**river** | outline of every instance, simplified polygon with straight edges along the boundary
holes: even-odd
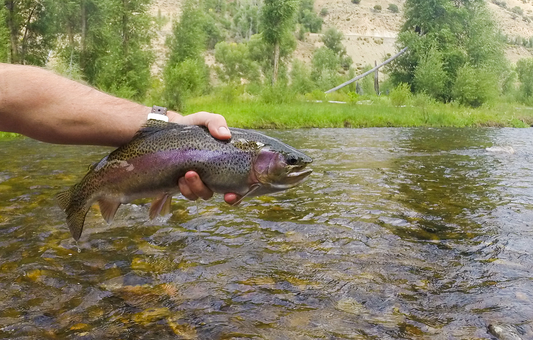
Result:
[[[268,130],[264,132],[297,147],[313,157],[313,173],[302,185],[280,194],[247,199],[238,207],[227,206],[219,195],[207,202],[194,203],[176,196],[171,216],[148,220],[148,200],[121,206],[112,225],[107,225],[95,207],[89,212],[83,236],[77,244],[70,236],[63,213],[55,204],[54,195],[80,180],[89,165],[107,154],[111,148],[50,145],[27,139],[0,141],[0,338],[19,339],[488,339],[495,339],[488,325],[499,326],[521,339],[533,339],[533,129],[466,129],[380,128],[354,129]]]

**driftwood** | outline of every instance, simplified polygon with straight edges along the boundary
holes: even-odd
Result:
[[[326,94],[329,93],[333,92],[354,82],[368,75],[377,70],[381,67],[389,63],[404,53],[408,50],[408,47],[405,47],[399,52],[382,63],[376,66],[372,69],[352,79],[333,88],[327,91],[325,91]]]

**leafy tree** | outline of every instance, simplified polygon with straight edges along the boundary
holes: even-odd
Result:
[[[164,76],[165,84],[165,88],[163,96],[167,106],[182,111],[185,106],[185,100],[191,95],[200,93],[206,86],[208,74],[205,63],[202,59],[197,59],[187,58],[183,62],[169,66],[165,70]]]
[[[167,42],[170,49],[169,64],[176,64],[184,61],[187,59],[197,59],[201,57],[205,49],[205,44],[206,36],[204,30],[204,14],[196,0],[187,0],[184,5],[182,13],[178,22],[174,23],[173,34]]]
[[[206,35],[206,49],[213,49],[218,42],[225,40],[226,35],[224,30],[221,25],[217,20],[215,15],[206,15],[204,25],[204,31]]]
[[[184,5],[179,21],[174,23],[173,34],[167,42],[170,50],[169,57],[164,70],[164,84],[163,99],[168,107],[180,110],[184,108],[184,101],[187,96],[200,93],[206,88],[208,77],[208,70],[202,54],[204,52],[206,44],[206,35],[204,29],[205,18],[204,13],[196,0],[187,0]]]
[[[473,107],[477,107],[492,100],[499,95],[498,94],[497,88],[493,85],[496,81],[494,74],[488,70],[466,64],[457,71],[457,79],[454,84],[452,89],[452,93],[455,100],[464,105],[468,105]]]
[[[447,83],[447,75],[444,69],[444,64],[440,53],[434,46],[422,57],[418,66],[415,70],[414,79],[414,85],[416,89],[421,89],[416,92],[423,92],[434,98],[438,98],[443,93],[445,84]]]
[[[107,53],[98,56],[96,63],[97,71],[95,81],[95,85],[105,90],[131,98],[142,99],[150,85],[150,68],[153,61],[153,53],[151,49],[152,25],[152,18],[148,13],[150,0],[125,0],[121,1],[114,1],[106,6],[107,25],[100,31],[105,33]]]
[[[326,47],[334,52],[340,63],[343,69],[348,70],[353,62],[350,56],[347,56],[346,49],[342,43],[342,39],[344,38],[343,34],[334,27],[329,27],[325,32],[321,38],[322,41]]]
[[[291,72],[291,86],[293,90],[297,93],[301,93],[302,94],[310,92],[314,89],[314,84],[311,78],[310,72],[308,68],[305,63],[295,58],[292,63]]]
[[[264,77],[272,80],[274,60],[274,50],[273,46],[266,43],[260,34],[251,37],[247,44],[248,49],[251,60],[256,61],[260,67]],[[279,54],[280,60],[286,60],[292,53],[296,47],[296,41],[293,36],[292,32],[287,32],[281,42]],[[286,74],[282,72],[284,67],[283,63],[281,63],[278,75],[279,80],[285,81]]]
[[[296,11],[297,3],[295,0],[264,0],[261,16],[262,27],[262,37],[267,44],[273,47],[273,61],[272,84],[275,84],[277,80],[280,60],[280,47],[284,39],[291,34],[294,23],[294,16]]]
[[[522,59],[518,61],[516,67],[516,71],[518,75],[518,79],[520,82],[520,90],[521,100],[526,103],[531,103],[533,98],[533,58],[526,59]]]
[[[333,27],[331,27],[326,30],[321,38],[322,41],[327,48],[331,50],[338,55],[342,55],[346,53],[346,50],[342,43],[342,39],[344,38],[344,34]]]
[[[9,32],[7,28],[6,22],[7,12],[6,8],[4,6],[0,6],[0,62],[9,62]]]
[[[391,64],[391,78],[395,84],[408,83],[414,92],[425,92],[442,101],[458,100],[465,103],[479,104],[477,100],[487,100],[503,85],[503,75],[508,67],[503,51],[503,45],[498,32],[483,0],[407,0],[404,7],[406,19],[398,38],[398,46],[402,48],[408,46],[409,50]],[[475,83],[478,91],[487,91],[478,95],[476,100],[465,99],[455,88],[470,88],[472,83],[465,79],[464,83],[454,87],[455,82],[459,80],[459,71],[467,78],[470,74],[470,69],[481,70],[488,78],[496,80],[483,87],[479,82]],[[442,73],[444,86],[440,83],[431,85],[429,81],[430,77],[436,77]],[[436,69],[430,72],[431,60],[438,63]],[[443,73],[438,68],[442,67]],[[419,67],[423,69],[417,71]],[[428,54],[430,50],[432,55]]]
[[[259,24],[260,16],[259,5],[257,2],[247,1],[242,3],[240,8],[238,10],[233,19],[236,32],[240,37],[246,39],[244,40],[249,40],[252,35],[259,33]]]
[[[5,20],[9,34],[9,40],[10,44],[9,53],[9,61],[14,63],[40,65],[44,65],[48,57],[48,53],[52,48],[55,41],[49,14],[45,11],[51,0],[28,0],[24,1],[18,0],[5,0]]]
[[[250,81],[256,81],[259,77],[259,65],[250,59],[250,55],[246,44],[240,43],[241,44],[221,42],[215,46],[215,56],[216,62],[220,64],[215,69],[220,79],[225,82],[234,84],[239,83],[242,79],[246,79]]]
[[[153,61],[153,53],[151,49],[151,39],[153,35],[153,18],[148,13],[151,0],[70,0],[63,2],[52,1],[47,9],[52,15],[59,43],[58,53],[64,64],[69,64],[67,74],[80,72],[89,83],[97,87],[120,96],[141,100],[150,86],[151,79],[150,68]]]
[[[312,65],[311,78],[320,90],[327,90],[339,84],[340,82],[340,77],[338,71],[340,67],[340,62],[339,58],[334,51],[325,47],[320,47],[314,52],[312,60]]]
[[[298,22],[306,31],[314,33],[320,32],[321,28],[322,30],[323,19],[318,16],[314,11],[313,4],[314,6],[314,0],[301,0],[299,9],[298,14]]]

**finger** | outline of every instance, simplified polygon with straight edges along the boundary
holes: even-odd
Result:
[[[236,202],[241,198],[239,195],[232,193],[226,193],[224,196],[224,201],[230,205],[235,205],[235,201]]]
[[[210,199],[213,195],[213,193],[201,180],[198,174],[193,171],[188,171],[184,177],[186,182],[189,188],[196,196],[206,200]]]
[[[193,201],[198,199],[198,196],[192,192],[185,178],[186,177],[182,177],[178,180],[178,184],[180,191],[184,197],[185,197],[190,200],[194,200]]]
[[[231,138],[231,132],[230,132],[225,119],[222,115],[205,112],[198,112],[190,115],[184,116],[180,119],[179,123],[183,124],[196,125],[201,125],[206,126],[214,137],[218,139],[227,139]]]

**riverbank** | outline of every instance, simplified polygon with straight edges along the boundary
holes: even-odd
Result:
[[[221,114],[225,117],[229,125],[234,127],[258,129],[265,128],[329,128],[350,127],[354,128],[375,127],[514,127],[521,128],[533,126],[533,108],[517,104],[501,103],[488,107],[476,108],[462,107],[457,105],[437,103],[415,98],[401,106],[393,106],[388,97],[361,97],[351,102],[330,102],[326,100],[320,101],[302,98],[280,103],[267,103],[263,101],[251,98],[247,99],[238,98],[224,100],[216,96],[204,96],[191,99],[187,101],[186,114],[201,111],[207,111]],[[0,132],[0,140],[11,139],[20,136],[14,133]]]
[[[315,100],[297,100],[286,102],[269,104],[262,101],[251,99],[235,99],[231,101],[225,101],[215,96],[205,96],[192,99],[187,102],[186,113],[192,113],[198,111],[207,111],[222,114],[227,120],[230,126],[246,128],[325,128],[348,127],[358,128],[367,127],[529,127],[533,125],[533,108],[516,104],[498,103],[489,107],[473,108],[450,104],[435,103],[422,98],[414,98],[404,105],[396,106],[392,105],[388,97],[360,97],[352,102],[341,103],[324,101],[320,102]]]

